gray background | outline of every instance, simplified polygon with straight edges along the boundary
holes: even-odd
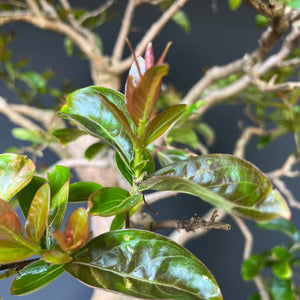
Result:
[[[154,49],[156,53],[160,53],[168,41],[174,41],[166,60],[170,65],[170,71],[166,81],[172,83],[184,93],[200,78],[203,68],[216,64],[221,65],[243,56],[245,52],[249,52],[256,48],[258,39],[262,31],[256,28],[254,24],[255,15],[248,7],[243,6],[235,13],[229,11],[227,7],[227,1],[217,1],[219,11],[213,13],[210,0],[201,1],[193,0],[184,9],[190,18],[192,30],[189,35],[184,34],[181,29],[172,23],[168,24],[154,42]],[[242,261],[243,245],[244,240],[238,229],[231,219],[227,217],[226,221],[232,224],[232,228],[230,232],[212,231],[200,239],[189,242],[186,247],[201,259],[212,272],[220,285],[225,300],[234,300],[247,299],[255,290],[253,284],[244,282],[240,274],[240,265]],[[92,85],[87,61],[78,58],[74,56],[70,58],[65,55],[63,45],[63,37],[51,32],[43,32],[25,23],[16,23],[6,26],[0,30],[14,30],[17,35],[17,41],[10,47],[17,53],[31,57],[30,67],[41,72],[48,68],[54,68],[59,73],[52,82],[55,86],[60,86],[64,78],[70,78],[77,88]],[[217,141],[210,150],[215,153],[232,153],[235,141],[240,133],[236,123],[241,120],[248,124],[242,114],[243,105],[236,106],[221,106],[211,109],[203,118],[216,130]],[[49,300],[89,299],[92,292],[90,288],[83,285],[68,275],[63,275],[58,280],[41,290],[23,298],[30,300],[40,299]],[[287,156],[294,148],[292,137],[288,136],[275,142],[264,151],[257,151],[255,141],[251,142],[247,151],[247,159],[255,164],[266,172],[281,166]],[[160,219],[189,217],[195,214],[201,215],[210,207],[205,203],[199,203],[199,199],[191,197],[182,204],[182,196],[152,206],[154,210],[158,210]],[[261,251],[276,244],[282,243],[287,240],[280,234],[261,230],[257,230],[254,223],[249,222],[250,227],[255,231],[255,251]],[[120,23],[120,18],[116,18],[112,23],[106,24],[99,28],[98,32],[103,40],[105,53],[111,53],[113,42],[116,37]],[[2,153],[8,146],[25,144],[12,138],[9,131],[14,127],[4,116],[0,115],[1,137],[0,149]],[[144,29],[160,15],[154,8],[138,8],[134,24]],[[0,296],[5,300],[12,300],[18,297],[9,295],[10,280],[0,281]],[[98,6],[98,1],[89,0],[84,2],[76,1],[70,1],[75,5],[92,8]],[[7,97],[13,102],[18,102],[16,96],[12,94],[1,84],[1,96]],[[50,164],[54,162],[56,158],[50,153],[46,151],[43,163]],[[298,194],[297,180],[290,180],[289,185],[293,188],[294,194]],[[142,33],[131,33],[130,38],[134,45]],[[296,222],[299,213],[295,212],[292,219]],[[124,7],[124,1],[118,1],[120,8]]]

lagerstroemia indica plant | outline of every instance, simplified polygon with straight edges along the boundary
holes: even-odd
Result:
[[[132,188],[128,191],[119,187],[104,187],[97,183],[89,182],[70,183],[70,174],[67,168],[57,165],[45,178],[34,176],[35,166],[32,161],[21,155],[13,154],[0,155],[0,270],[8,270],[2,277],[18,273],[11,287],[12,294],[23,295],[41,288],[55,279],[65,271],[88,285],[112,290],[141,298],[158,299],[222,299],[222,294],[214,277],[201,261],[184,248],[167,238],[150,231],[129,228],[130,218],[143,203],[143,193],[148,190],[175,191],[194,195],[231,214],[261,222],[268,221],[278,217],[290,219],[290,210],[282,197],[262,172],[245,160],[227,154],[211,154],[186,158],[171,152],[167,160],[171,163],[156,171],[149,146],[159,138],[177,122],[187,117],[193,110],[193,106],[175,105],[157,114],[155,108],[160,94],[162,78],[168,73],[168,65],[163,62],[169,45],[155,64],[151,44],[143,57],[135,58],[126,82],[125,95],[114,90],[94,86],[77,90],[69,96],[58,115],[75,123],[79,129],[59,129],[52,133],[64,143],[83,134],[89,134],[103,140],[115,149],[116,164]],[[115,216],[111,226],[111,231],[91,239],[89,232],[88,215]],[[80,208],[73,212],[66,224],[64,232],[60,231],[67,203],[88,201],[88,209]],[[25,231],[15,211],[9,203],[15,195],[26,219]],[[39,258],[28,259],[33,255]]]

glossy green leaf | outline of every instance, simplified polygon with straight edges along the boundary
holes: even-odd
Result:
[[[295,241],[300,241],[300,236],[299,232],[295,226],[289,221],[285,219],[281,218],[278,218],[273,220],[257,224],[259,228],[271,230],[279,231],[285,234],[291,238]]]
[[[184,248],[167,238],[151,232],[145,231],[128,229],[124,230],[109,232],[101,235],[95,238],[73,254],[73,261],[64,265],[64,269],[73,276],[91,286],[103,288],[142,298],[155,299],[183,299],[187,300],[196,299],[201,299],[220,300],[222,297],[220,290],[215,280],[209,271],[197,258]]]
[[[0,155],[0,187],[1,185],[0,194],[0,198],[6,201],[8,201],[29,183],[33,176],[35,171],[35,167],[34,163],[25,156],[10,153]]]
[[[116,164],[119,170],[125,179],[129,182],[132,187],[133,184],[133,177],[134,175],[131,169],[124,161],[118,152],[115,152],[115,158]]]
[[[67,99],[67,103],[62,107],[60,115],[74,122],[86,132],[92,135],[103,139],[110,144],[129,162],[133,159],[133,144],[131,138],[134,139],[131,127],[133,127],[132,121],[128,118],[125,103],[124,96],[116,91],[110,89],[98,87],[88,87],[76,91],[69,95]]]
[[[177,142],[188,145],[196,149],[198,148],[198,138],[195,132],[191,129],[187,127],[178,127],[180,128],[175,128],[171,130],[168,134],[168,140],[170,143],[175,142]]]
[[[39,132],[36,132],[22,128],[14,128],[12,131],[12,135],[17,139],[34,143],[39,144],[43,143],[43,140],[40,135]]]
[[[147,126],[144,133],[144,137],[143,146],[145,147],[151,143],[156,139],[166,132],[170,127],[170,126],[174,124],[183,113],[186,109],[186,105],[179,105],[171,106],[153,118],[149,124]]]
[[[103,186],[97,183],[93,182],[78,182],[70,185],[69,192],[69,196],[68,201],[71,202],[83,202],[88,201],[89,198],[91,194],[104,187]]]
[[[164,149],[160,151],[157,154],[158,159],[162,167],[165,167],[175,162],[187,159],[188,155],[189,155],[186,151],[175,149]]]
[[[90,161],[91,160],[99,153],[108,146],[107,145],[107,144],[102,142],[98,142],[93,144],[87,148],[84,154],[85,158]]]
[[[26,219],[28,214],[31,203],[34,196],[38,190],[43,184],[47,182],[44,178],[36,176],[33,176],[33,177],[29,184],[18,193],[17,196],[19,204]]]
[[[272,265],[272,269],[274,274],[279,278],[284,279],[290,279],[293,273],[288,261],[279,261],[281,262],[277,262]]]
[[[266,256],[261,254],[253,254],[247,259],[243,262],[241,272],[244,279],[244,280],[248,280],[252,279],[257,275],[258,275],[260,271],[264,265],[266,258]]]
[[[190,33],[191,27],[189,19],[185,12],[183,10],[179,10],[173,15],[172,20],[187,33]]]
[[[277,190],[272,190],[272,186],[268,178],[253,165],[245,160],[226,154],[209,154],[196,157],[192,157],[186,160],[180,161],[161,169],[147,177],[144,181],[139,183],[139,189],[142,191],[151,189],[156,190],[172,190],[195,195],[217,207],[224,209],[231,214],[256,220],[257,221],[266,221],[278,217],[290,218],[291,214],[287,204]]]
[[[4,240],[0,239],[0,264],[5,264],[13,262],[21,261],[35,254],[37,253],[33,250],[34,249],[29,248],[22,244],[15,241],[8,240]]]
[[[126,105],[129,113],[135,124],[138,126],[140,121],[141,120],[145,121],[149,119],[152,114],[159,97],[160,92],[161,88],[161,83],[162,77],[166,75],[168,71],[168,66],[164,64],[152,67],[146,71],[143,75],[139,80],[134,76],[132,76],[132,70],[130,70],[127,80],[126,87]],[[135,66],[135,63],[132,65]]]
[[[65,128],[61,129],[58,129],[52,132],[52,136],[53,134],[60,142],[64,146],[73,141],[74,141],[81,136],[86,134],[87,133],[83,131],[76,128]]]
[[[48,250],[44,252],[43,256],[46,262],[52,264],[63,264],[71,261],[72,259],[68,254],[55,249],[51,249],[53,250]]]
[[[62,265],[49,265],[43,260],[39,260],[28,265],[20,271],[18,275],[14,280],[11,287],[11,294],[16,295],[25,295],[31,293],[40,289],[44,287],[53,281],[61,275],[64,271]]]
[[[5,238],[6,240],[5,233],[1,231],[2,226],[3,226],[8,228],[16,234],[18,235],[22,235],[23,233],[23,227],[14,209],[5,201],[1,199],[0,200],[0,225],[2,225],[0,228],[0,238]]]
[[[28,239],[34,243],[38,244],[45,230],[48,217],[49,213],[50,193],[50,188],[48,183],[43,184],[36,193],[31,203],[26,221],[25,227],[25,231]]]
[[[294,300],[294,297],[292,289],[292,285],[291,280],[287,280],[276,278],[275,277],[272,281],[271,290],[272,300]]]
[[[131,195],[125,190],[118,187],[110,187],[106,188],[103,188],[99,190],[92,194],[89,200],[89,207],[88,209],[89,215],[98,215],[104,217],[106,217],[114,215],[119,214],[128,210],[132,207],[136,205],[143,200],[142,195],[129,196]]]
[[[276,246],[272,249],[271,253],[272,257],[273,257],[278,260],[287,260],[293,257],[293,254],[288,251],[289,250],[284,247],[280,246]]]

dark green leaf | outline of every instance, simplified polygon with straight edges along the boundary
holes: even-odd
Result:
[[[190,33],[191,28],[189,19],[185,12],[181,10],[179,10],[173,15],[172,20],[179,26],[187,33]]]
[[[145,72],[142,77],[137,79],[136,75],[132,76],[132,68],[136,68],[134,63],[129,73],[126,84],[126,103],[128,111],[135,124],[138,126],[140,121],[146,122],[152,114],[159,97],[160,92],[161,88],[161,83],[162,77],[166,75],[168,71],[168,66],[164,64],[152,67]]]
[[[103,186],[97,183],[93,182],[78,182],[70,185],[69,192],[69,197],[68,201],[71,202],[83,202],[87,201],[91,194],[104,187]]]
[[[25,295],[31,293],[40,289],[44,287],[53,281],[61,275],[64,271],[62,265],[49,265],[43,260],[39,260],[32,263],[27,266],[20,271],[18,275],[14,280],[11,287],[11,294],[16,295]]]
[[[275,246],[272,250],[272,252],[271,253],[273,258],[280,260],[287,260],[291,258],[292,258],[293,254],[288,251],[289,250],[284,247],[280,246]]]
[[[28,213],[32,200],[34,196],[38,190],[46,181],[47,180],[41,177],[35,176],[34,176],[28,185],[20,191],[17,195],[18,201],[24,215],[26,219],[28,214]]]
[[[165,167],[173,163],[178,161],[185,160],[188,156],[189,154],[186,152],[182,150],[172,149],[164,149],[160,151],[157,154],[158,159],[162,167]]]
[[[41,238],[45,230],[48,218],[49,213],[50,193],[50,188],[47,182],[39,188],[34,197],[31,203],[27,217],[25,227],[26,234],[28,239],[35,244],[39,244]]]
[[[167,238],[151,232],[136,230],[120,230],[106,233],[97,237],[73,254],[73,261],[64,265],[65,270],[78,279],[94,287],[99,287],[116,291],[126,294],[143,298],[154,299],[183,299],[187,300],[196,299],[203,299],[218,300],[222,299],[219,287],[209,270],[194,256],[184,248]]]
[[[210,154],[197,157],[192,157],[186,160],[177,162],[158,171],[152,174],[139,184],[140,191],[152,189],[155,190],[172,190],[192,194],[199,197],[215,206],[223,209],[232,214],[253,219],[257,221],[266,221],[278,217],[290,218],[290,211],[286,203],[277,190],[272,190],[272,186],[268,178],[253,165],[245,160],[226,154]]]
[[[285,219],[281,218],[278,218],[273,220],[257,224],[259,228],[267,229],[270,230],[274,230],[279,231],[285,234],[291,238],[295,241],[300,241],[300,236],[299,232],[295,226],[289,221]]]
[[[26,186],[31,180],[33,176],[35,171],[35,167],[34,163],[25,156],[16,154],[9,153],[0,155],[0,187],[1,185],[0,194],[0,198],[6,201],[8,201],[16,194]]]
[[[129,192],[118,187],[109,187],[107,188],[103,188],[99,190],[92,194],[89,200],[89,215],[98,215],[106,217],[118,214],[128,210],[143,200],[143,196],[141,195],[130,196]]]
[[[60,143],[65,146],[69,143],[76,140],[79,137],[86,134],[87,133],[76,128],[64,128],[62,129],[58,129],[52,132],[52,135],[59,139]]]
[[[278,278],[274,278],[272,281],[271,292],[272,296],[272,300],[294,300],[294,298],[291,284],[291,280],[286,280]]]
[[[91,160],[99,153],[108,146],[107,145],[107,144],[102,142],[98,142],[93,144],[87,148],[84,154],[85,158],[90,161]]]
[[[166,132],[174,122],[176,122],[178,119],[186,109],[186,105],[176,105],[170,107],[159,114],[153,119],[151,121],[147,126],[144,133],[144,137],[143,146],[145,147],[151,143],[156,139]]]
[[[127,116],[124,96],[116,91],[105,88],[95,87],[89,87],[75,91],[67,97],[67,104],[62,107],[60,115],[76,123],[86,132],[92,135],[103,139],[110,144],[126,159],[128,163],[133,159],[133,144],[131,139],[135,139],[132,132],[131,126],[133,126],[132,122]]]
[[[168,134],[168,140],[170,143],[175,142],[177,142],[188,145],[196,149],[198,148],[198,138],[196,134],[192,129],[185,127],[181,127],[179,128],[175,128],[171,130]]]
[[[133,175],[134,175],[132,171],[119,154],[118,152],[115,152],[115,158],[116,164],[119,170],[125,179],[129,182],[132,187],[133,184]]]
[[[243,262],[242,266],[242,270],[241,270],[244,280],[249,280],[255,277],[260,271],[264,265],[265,259],[266,259],[265,255],[259,254],[253,254],[247,259]]]

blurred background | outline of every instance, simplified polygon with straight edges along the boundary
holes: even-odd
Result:
[[[257,41],[262,32],[255,24],[255,13],[244,5],[236,12],[229,11],[227,1],[215,0],[191,0],[183,9],[188,16],[191,24],[191,31],[187,34],[173,22],[169,23],[154,41],[154,50],[158,57],[168,41],[173,41],[166,60],[170,65],[170,71],[165,81],[172,84],[183,94],[201,77],[206,68],[215,65],[222,65],[239,58],[257,47]],[[70,57],[65,54],[63,37],[57,34],[40,30],[28,24],[16,23],[1,27],[0,31],[7,31],[16,33],[16,40],[9,47],[17,56],[30,57],[29,68],[41,72],[50,68],[55,70],[56,76],[50,81],[53,86],[60,88],[67,77],[77,89],[92,84],[88,62],[74,55]],[[256,290],[252,283],[244,282],[240,274],[242,259],[244,240],[238,228],[231,218],[227,217],[225,221],[231,224],[232,228],[229,232],[219,231],[211,231],[203,237],[191,241],[185,246],[211,270],[219,284],[225,300],[238,300],[247,299]],[[216,141],[210,149],[211,153],[232,153],[235,141],[240,136],[240,128],[236,125],[242,121],[246,126],[249,122],[243,115],[243,105],[222,105],[209,110],[203,118],[216,131]],[[292,137],[287,136],[277,140],[263,150],[257,150],[255,138],[247,148],[246,158],[259,167],[262,171],[267,172],[280,167],[289,153],[295,149]],[[62,300],[89,299],[92,293],[92,289],[80,283],[65,273],[57,280],[45,288],[33,294],[23,297],[24,300],[50,299]],[[191,217],[196,213],[200,216],[205,213],[210,206],[196,198],[183,196],[156,203],[151,207],[159,212],[159,219]],[[109,22],[101,26],[97,30],[103,42],[104,53],[111,53],[119,28],[126,1],[117,1],[116,10],[117,15]],[[152,21],[160,16],[156,8],[149,6],[138,9],[134,21],[135,29],[130,36],[131,43],[135,45]],[[253,222],[247,222],[255,235],[254,252],[262,251],[267,248],[285,242],[286,238],[282,234],[258,229]],[[24,142],[14,139],[10,133],[14,125],[8,122],[5,116],[0,115],[1,140],[0,145],[1,153],[11,146],[23,146]],[[0,295],[3,300],[15,300],[17,296],[10,296],[10,286],[12,279],[0,281]],[[21,103],[16,95],[8,90],[4,83],[0,82],[1,95],[13,103]],[[80,1],[70,1],[74,7],[96,8],[100,3],[91,0]],[[49,151],[45,151],[43,158],[38,160],[45,165],[52,165],[57,158]],[[299,191],[299,185],[297,179],[287,182],[296,196]],[[54,102],[49,96],[39,99],[42,104],[50,107]],[[299,213],[294,212],[293,219],[295,224],[300,225]],[[71,205],[72,211],[76,208]]]

